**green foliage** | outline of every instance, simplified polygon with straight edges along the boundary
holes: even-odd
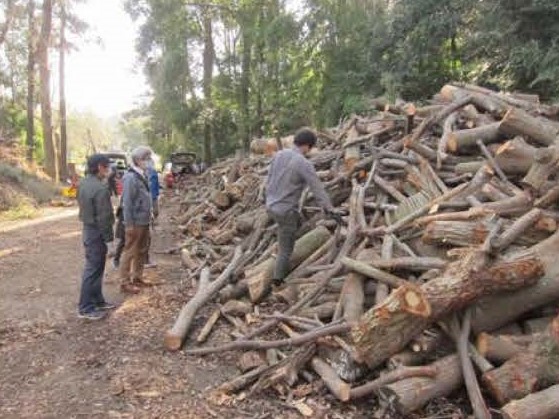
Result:
[[[153,91],[152,103],[143,111],[141,121],[127,121],[126,138],[147,138],[155,149],[169,151],[180,148],[201,152],[205,126],[211,126],[214,154],[219,156],[229,153],[253,136],[270,135],[276,128],[284,135],[303,125],[330,126],[352,113],[366,111],[366,97],[385,95],[391,101],[424,99],[437,92],[444,83],[455,79],[538,93],[547,98],[559,97],[559,4],[554,0],[390,0],[306,0],[302,2],[279,0],[216,0],[210,3],[186,3],[181,0],[127,0],[127,8],[132,16],[144,22],[138,38],[138,52]],[[215,63],[210,92],[203,90],[202,79],[203,23],[208,15],[212,20]]]

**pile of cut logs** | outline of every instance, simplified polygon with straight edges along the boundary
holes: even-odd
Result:
[[[183,265],[197,281],[197,293],[185,304],[165,338],[166,348],[197,355],[239,350],[241,375],[219,386],[223,393],[277,391],[287,397],[326,387],[338,400],[374,399],[378,417],[396,417],[420,411],[432,401],[466,390],[472,415],[486,419],[499,410],[504,418],[559,418],[559,241],[557,200],[559,196],[558,108],[541,104],[535,95],[498,93],[472,85],[452,84],[444,86],[428,105],[420,107],[410,103],[395,106],[374,99],[370,106],[381,111],[371,116],[354,116],[333,129],[319,132],[320,146],[311,158],[334,204],[346,212],[341,225],[324,217],[308,191],[299,202],[304,221],[291,261],[291,272],[282,288],[271,287],[276,248],[275,231],[261,200],[269,156],[229,159],[189,183],[177,221],[186,236],[180,250]],[[220,318],[231,325],[229,342],[203,344]],[[289,142],[278,138],[252,148],[270,153]],[[200,308],[210,304],[214,311],[202,317]]]

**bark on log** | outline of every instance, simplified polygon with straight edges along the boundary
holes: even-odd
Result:
[[[536,393],[531,394],[519,400],[513,400],[503,407],[502,411],[504,419],[557,419],[559,410],[559,385],[555,385]]]
[[[462,374],[459,360],[457,355],[450,355],[439,360],[430,365],[436,370],[437,374],[434,378],[420,377],[409,378],[381,387],[380,392],[381,396],[381,400],[385,400],[396,408],[397,413],[406,415],[421,408],[433,398],[446,396],[458,389],[462,382]]]
[[[231,273],[235,268],[242,255],[241,247],[237,247],[234,255],[227,269],[216,279],[212,282],[209,281],[209,269],[205,267],[202,271],[198,289],[194,297],[187,302],[181,310],[172,328],[166,333],[164,341],[166,349],[173,351],[179,350],[188,334],[191,325],[199,309],[206,303],[229,281],[229,277]]]
[[[498,122],[487,125],[469,129],[454,131],[448,135],[448,150],[455,154],[465,150],[471,149],[475,149],[477,140],[481,140],[484,144],[488,144],[500,141],[503,137],[502,133],[499,131],[500,123]]]
[[[545,332],[537,336],[527,350],[510,359],[500,367],[484,374],[483,379],[489,390],[499,403],[504,404],[514,399],[520,399],[537,390],[559,382],[559,316],[557,316]]]
[[[392,355],[403,349],[409,342],[431,323],[451,312],[466,306],[481,296],[519,288],[533,284],[543,275],[542,262],[536,257],[527,258],[497,263],[485,268],[486,256],[482,251],[471,251],[459,260],[451,263],[441,275],[422,286],[419,293],[414,293],[425,308],[430,306],[431,312],[427,318],[408,312],[406,305],[402,305],[400,292],[404,287],[391,294],[383,304],[374,307],[364,314],[357,325],[352,328],[351,334],[358,356],[372,368],[378,366]]]
[[[526,112],[520,109],[512,107],[507,112],[501,122],[499,129],[502,133],[513,136],[518,135],[524,135],[531,138],[544,146],[548,146],[553,144],[557,141],[558,130],[556,125],[542,118],[537,118],[530,115]]]
[[[422,236],[423,242],[430,244],[462,246],[466,247],[479,245],[483,243],[488,233],[488,228],[485,222],[438,221],[434,221],[427,225]]]
[[[407,285],[409,282],[399,277],[369,265],[369,264],[351,259],[347,257],[341,258],[341,263],[345,266],[353,271],[374,279],[378,281],[386,284],[391,287],[396,288]]]
[[[481,355],[493,362],[502,363],[517,355],[526,349],[532,341],[534,337],[530,336],[498,335],[494,336],[484,332],[477,335],[476,346]]]
[[[509,256],[508,259],[517,258],[535,257],[543,263],[544,277],[538,281],[536,285],[516,291],[488,297],[481,300],[475,304],[472,319],[472,327],[475,334],[492,331],[506,325],[523,314],[538,307],[552,303],[559,298],[559,263],[557,256],[559,252],[559,233],[556,233],[529,249]]]
[[[232,204],[231,203],[229,196],[224,192],[215,190],[212,194],[210,198],[210,201],[215,204],[218,208],[223,209],[230,208],[228,207]]]
[[[221,310],[218,309],[214,310],[201,330],[196,340],[197,340],[198,343],[203,343],[207,339],[213,328],[213,327],[218,320],[220,316],[220,311]]]
[[[297,240],[290,262],[291,269],[296,268],[302,262],[315,252],[318,248],[330,238],[330,232],[324,227],[318,227]],[[252,302],[259,302],[266,294],[272,282],[276,258],[271,257],[263,263],[258,274],[248,279],[248,288],[250,296]]]
[[[530,187],[535,191],[540,192],[543,188],[549,178],[552,174],[556,173],[559,168],[559,150],[555,147],[548,147],[543,149],[538,149],[535,153],[532,165],[526,175],[522,180],[522,184]]]
[[[491,247],[496,251],[501,251],[511,244],[519,237],[540,218],[542,213],[540,209],[534,208],[519,218],[504,232],[491,243]]]
[[[341,301],[343,318],[348,322],[356,322],[363,313],[365,294],[364,288],[365,276],[355,272],[350,272],[347,276],[341,291]],[[365,249],[357,255],[357,261],[362,261],[371,260],[373,253],[372,249]]]
[[[403,367],[383,374],[379,377],[372,381],[351,389],[350,394],[350,399],[353,400],[366,396],[379,390],[383,386],[406,379],[414,377],[427,377],[432,378],[436,377],[438,372],[436,368],[432,366],[421,366],[417,367]]]
[[[314,370],[322,379],[330,391],[341,401],[348,401],[350,398],[350,392],[351,388],[349,384],[340,379],[334,369],[324,361],[318,357],[314,357],[311,362],[311,364]]]

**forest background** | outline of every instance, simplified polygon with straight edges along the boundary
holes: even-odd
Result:
[[[86,0],[0,0],[0,141],[20,144],[30,162],[40,163],[52,178],[65,178],[68,160],[79,163],[91,152],[118,148],[127,150],[138,144],[149,144],[163,157],[176,150],[196,151],[207,162],[247,147],[253,137],[288,134],[304,124],[319,128],[332,126],[353,113],[372,113],[371,98],[382,96],[389,100],[424,101],[448,81],[467,81],[498,89],[536,93],[549,102],[559,99],[559,3],[555,0],[202,0],[124,0],[122,6],[139,27],[136,42],[137,64],[148,84],[142,103],[120,115],[104,119],[90,112],[75,112],[66,110],[65,69],[66,56],[94,38],[83,16],[79,16],[77,5]],[[102,6],[103,0],[88,0]]]

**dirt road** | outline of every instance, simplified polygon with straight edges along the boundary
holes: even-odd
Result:
[[[171,324],[180,307],[194,292],[183,276],[178,256],[156,255],[157,269],[148,271],[148,279],[162,283],[133,297],[124,297],[118,291],[115,275],[109,265],[104,287],[106,298],[121,305],[107,319],[100,322],[89,322],[76,318],[76,304],[83,261],[80,227],[75,209],[64,209],[37,220],[0,225],[0,418],[207,418],[288,418],[301,416],[287,402],[266,394],[245,398],[216,395],[209,390],[238,374],[235,364],[239,354],[229,353],[199,358],[164,351],[162,343],[163,333]],[[174,246],[176,242],[168,214],[177,209],[165,208],[151,245],[156,251]],[[360,417],[352,415],[342,415],[321,402],[315,413],[322,412],[321,417]],[[201,326],[213,308],[206,307],[194,327]],[[230,339],[217,329],[213,334],[216,340]]]

